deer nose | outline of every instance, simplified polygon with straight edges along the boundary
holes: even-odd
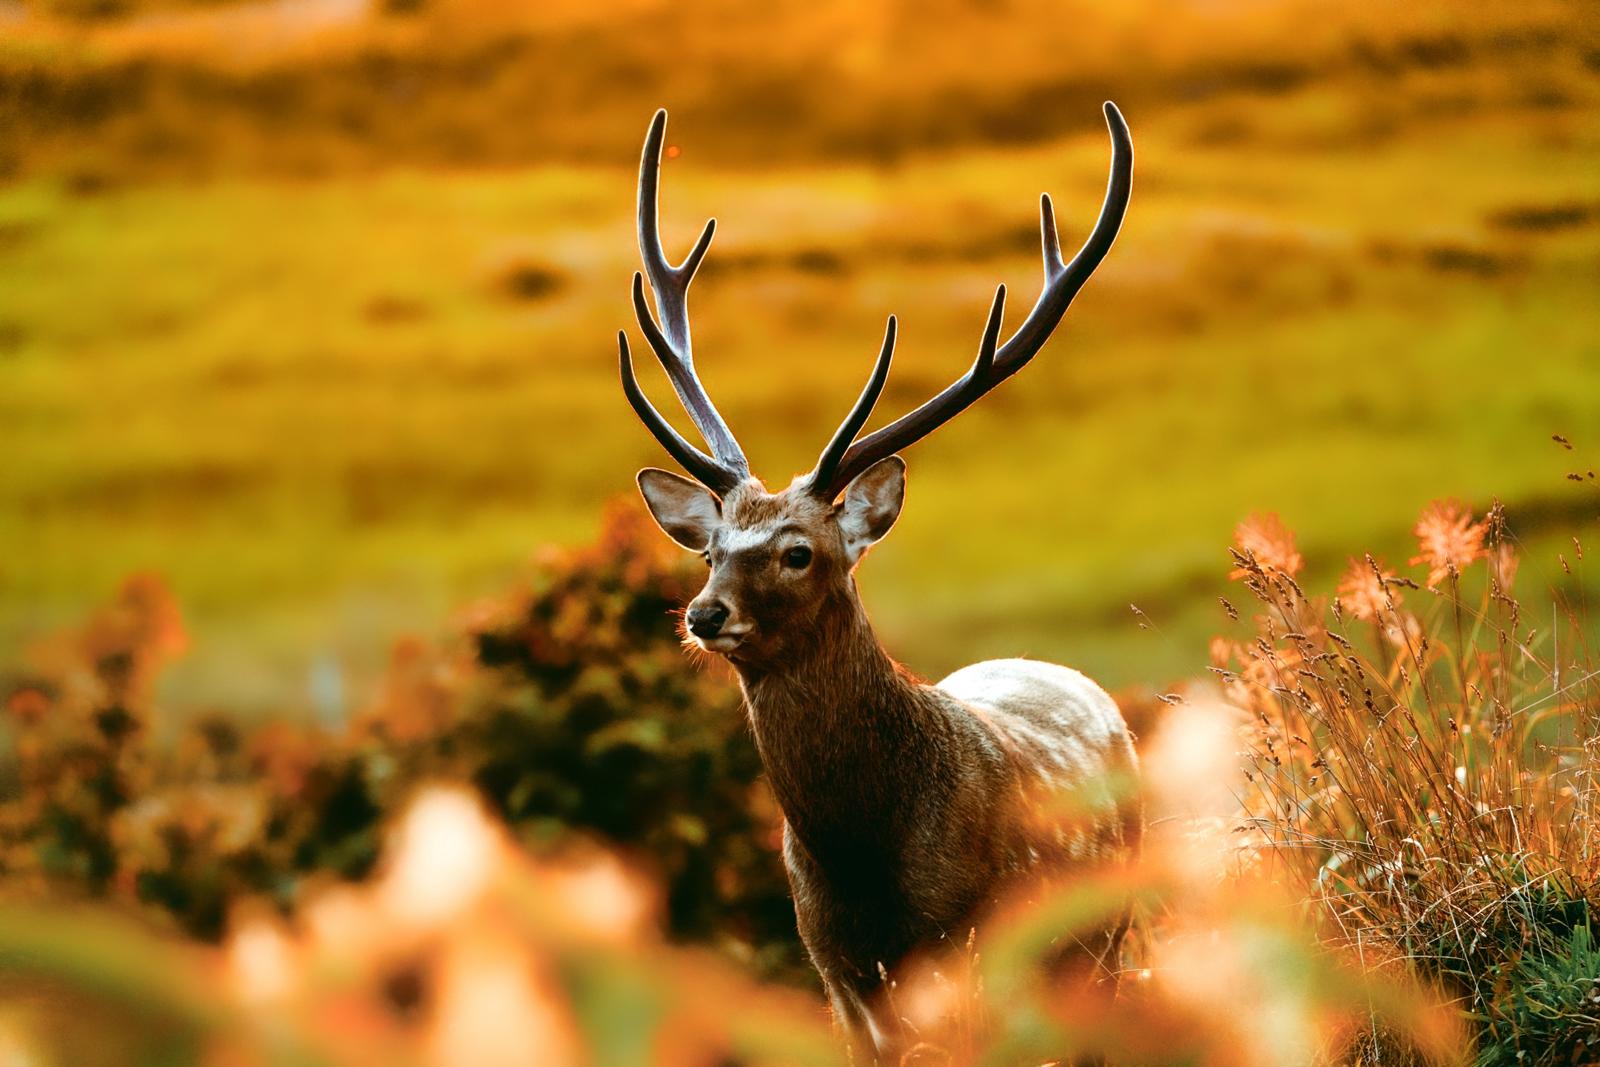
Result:
[[[688,628],[693,635],[703,638],[715,637],[730,614],[729,609],[718,600],[706,605],[691,605],[687,613]]]

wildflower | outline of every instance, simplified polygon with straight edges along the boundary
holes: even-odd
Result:
[[[1384,569],[1381,560],[1365,559],[1360,561],[1350,556],[1349,566],[1336,589],[1342,608],[1359,620],[1375,623],[1389,606],[1399,604],[1402,595],[1396,590],[1387,590],[1381,580],[1395,577],[1397,572],[1392,569]]]
[[[1235,528],[1235,544],[1240,552],[1252,554],[1263,569],[1292,576],[1303,568],[1303,558],[1296,549],[1294,532],[1286,528],[1277,514],[1252,512],[1246,520]],[[1247,577],[1249,572],[1242,567],[1229,573],[1232,580]]]
[[[1411,565],[1425,563],[1431,568],[1426,584],[1431,589],[1453,572],[1457,573],[1473,562],[1488,555],[1483,543],[1487,529],[1486,523],[1472,524],[1471,510],[1457,499],[1430,502],[1413,529],[1419,543],[1420,554],[1409,561]]]

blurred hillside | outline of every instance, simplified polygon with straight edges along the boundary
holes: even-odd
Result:
[[[578,160],[623,163],[635,157],[640,117],[663,105],[674,111],[676,133],[707,159],[763,167],[782,161],[842,159],[888,162],[927,148],[1037,143],[1097,127],[1097,103],[1115,97],[1130,114],[1232,95],[1283,97],[1316,86],[1337,86],[1342,97],[1276,134],[1302,146],[1362,148],[1448,116],[1582,107],[1593,102],[1600,38],[1582,3],[1426,3],[1399,5],[1333,0],[1226,2],[1051,3],[1040,0],[953,0],[744,4],[715,0],[673,4],[644,0],[607,4],[486,0],[290,0],[221,7],[206,0],[44,0],[12,13],[0,101],[8,173],[56,169],[81,185],[139,176],[263,173],[310,176],[394,166],[464,167]],[[1235,140],[1248,131],[1223,116],[1206,127],[1202,140]]]
[[[1034,367],[911,453],[911,506],[862,574],[867,598],[897,654],[931,675],[984,655],[1027,653],[1074,663],[1114,686],[1198,671],[1217,618],[1217,565],[1234,524],[1252,509],[1273,510],[1324,540],[1303,546],[1313,574],[1332,575],[1350,544],[1405,554],[1404,516],[1440,495],[1504,499],[1520,536],[1567,539],[1595,516],[1563,480],[1574,462],[1548,439],[1600,424],[1600,16],[1585,3],[1336,3],[598,4],[299,0],[231,6],[63,0],[0,11],[0,498],[0,668],[32,637],[80,615],[136,569],[166,574],[195,626],[195,652],[166,676],[166,706],[292,711],[337,722],[382,668],[392,639],[505,582],[540,542],[584,540],[639,465],[667,463],[627,409],[615,381],[614,331],[627,322],[637,148],[654,107],[672,109],[662,225],[674,256],[713,213],[721,223],[692,304],[697,354],[713,394],[769,483],[808,467],[862,383],[887,313],[901,315],[902,344],[880,419],[895,417],[956,377],[971,358],[994,284],[1013,286],[1012,326],[1038,285],[1037,193],[1055,196],[1066,242],[1081,238],[1100,201],[1108,156],[1098,103],[1114,97],[1130,119],[1138,155],[1133,205],[1120,242]],[[1162,631],[1137,630],[1132,599]]]

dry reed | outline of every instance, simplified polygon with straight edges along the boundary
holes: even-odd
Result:
[[[1298,886],[1325,941],[1348,951],[1371,971],[1408,973],[1440,986],[1478,1027],[1478,1063],[1591,1063],[1588,1043],[1600,1034],[1590,987],[1595,979],[1590,922],[1600,856],[1593,833],[1600,684],[1586,637],[1584,605],[1555,590],[1549,616],[1531,620],[1512,592],[1518,561],[1498,502],[1479,524],[1459,502],[1431,504],[1414,528],[1421,552],[1409,562],[1430,568],[1424,585],[1396,573],[1371,556],[1352,561],[1334,598],[1308,595],[1294,578],[1302,560],[1274,516],[1240,526],[1234,573],[1262,605],[1252,638],[1214,641],[1213,661],[1230,701],[1248,712],[1244,847]]]

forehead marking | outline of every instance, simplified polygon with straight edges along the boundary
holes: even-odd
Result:
[[[764,524],[746,529],[724,525],[717,530],[717,545],[725,551],[733,553],[763,545],[781,531],[769,524]]]

